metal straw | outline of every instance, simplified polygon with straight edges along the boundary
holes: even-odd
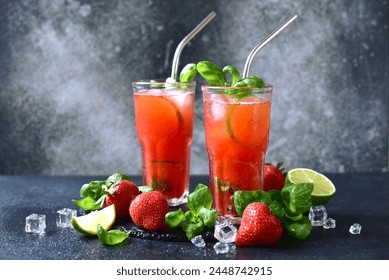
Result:
[[[244,69],[243,72],[243,78],[247,78],[249,75],[249,73],[253,59],[258,52],[268,43],[282,31],[297,18],[297,14],[294,15],[290,17],[282,23],[269,35],[254,48],[250,53],[245,63]]]
[[[208,16],[201,21],[187,36],[183,38],[183,39],[179,44],[176,49],[173,59],[171,77],[177,80],[177,74],[179,59],[181,52],[185,45],[187,45],[208,23],[216,16],[216,12],[211,12]]]

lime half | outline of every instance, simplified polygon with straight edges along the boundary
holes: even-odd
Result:
[[[110,229],[114,223],[116,218],[116,214],[114,204],[97,211],[92,212],[83,216],[73,217],[71,221],[74,228],[78,231],[86,235],[97,235],[97,225],[100,224],[102,228],[106,230]]]
[[[312,200],[312,205],[324,205],[335,195],[336,189],[333,183],[325,176],[311,169],[303,168],[296,168],[288,171],[286,179],[286,183],[290,182],[293,183],[313,183],[314,187],[311,194]]]

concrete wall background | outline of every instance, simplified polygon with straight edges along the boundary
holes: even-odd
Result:
[[[141,166],[139,146],[136,138],[130,81],[141,78],[165,78],[169,76],[174,51],[180,40],[212,10],[218,15],[182,52],[179,71],[185,64],[207,59],[221,65],[233,65],[241,69],[250,50],[288,16],[296,12],[300,17],[258,54],[250,73],[261,76],[274,85],[270,141],[267,160],[271,162],[284,161],[287,168],[308,167],[323,172],[388,171],[388,120],[389,102],[388,79],[388,25],[389,1],[358,0],[354,1],[330,0],[315,1],[303,0],[242,1],[224,0],[211,1],[103,0],[92,1],[72,0],[38,0],[0,1],[0,174],[38,174],[55,175],[78,174],[105,175],[120,171],[132,174],[140,174]],[[205,148],[201,96],[199,91],[196,98],[196,113],[192,155],[192,174],[204,174],[208,172]]]

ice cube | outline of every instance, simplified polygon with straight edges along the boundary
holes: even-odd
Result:
[[[349,232],[355,235],[360,234],[361,232],[361,225],[357,223],[354,223],[354,224],[350,226]]]
[[[324,221],[326,221],[328,216],[327,213],[326,208],[322,205],[318,205],[316,206],[312,206],[309,211],[309,215],[308,216],[311,222],[312,226],[323,226]]]
[[[326,219],[323,223],[323,227],[326,229],[335,228],[336,226],[336,220],[331,218]]]
[[[200,248],[204,248],[206,245],[204,240],[202,236],[200,235],[198,235],[191,239],[191,241],[196,247]]]
[[[33,233],[42,234],[45,232],[46,224],[46,216],[42,214],[32,214],[26,217],[25,231],[28,233]]]
[[[225,254],[229,252],[229,245],[227,243],[217,242],[213,247],[217,255],[218,254]]]
[[[231,221],[226,219],[221,222],[216,222],[215,227],[214,233],[214,237],[220,242],[223,243],[231,243],[235,241],[236,234],[237,232],[237,228],[233,225]]]
[[[57,211],[57,219],[56,221],[57,227],[64,228],[71,227],[71,221],[72,217],[76,217],[77,215],[77,210],[67,208],[63,208],[63,209]]]

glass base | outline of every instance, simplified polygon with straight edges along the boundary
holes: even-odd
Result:
[[[183,195],[181,197],[177,198],[172,198],[168,199],[168,205],[171,206],[177,206],[181,205],[188,202],[187,201],[187,200],[189,193],[188,191],[185,191]]]
[[[242,218],[238,216],[231,216],[225,215],[227,216],[218,216],[218,222],[223,222],[221,221],[227,220],[231,221],[232,224],[238,226],[241,224],[241,220]]]

